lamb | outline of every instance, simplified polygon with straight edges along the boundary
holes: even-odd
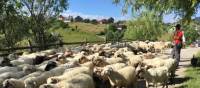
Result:
[[[168,74],[167,76],[168,71],[167,67],[163,66],[162,67],[154,68],[150,68],[146,67],[145,70],[142,71],[142,74],[139,74],[146,79],[147,83],[147,88],[149,87],[149,83],[152,82],[153,82],[153,85],[156,86],[156,88],[157,88],[157,85],[158,81],[159,82],[163,84],[163,88],[166,86],[166,88],[168,88],[167,81],[168,83]]]
[[[15,78],[7,79],[3,82],[3,88],[25,88],[24,80],[30,77],[35,77],[39,76],[44,72],[38,71],[33,73],[32,73],[23,77],[19,79],[13,79]]]
[[[82,73],[87,74],[91,76],[93,75],[93,65],[89,64],[92,66],[87,67],[83,66],[81,67],[77,67],[69,69],[67,69],[63,75],[54,77],[51,77],[47,79],[47,83],[56,83],[60,81],[65,80],[72,76]]]
[[[94,83],[94,82],[91,76],[86,74],[79,74],[77,75],[76,75],[66,80],[60,82],[56,84],[46,84],[39,87],[41,88],[95,88]]]
[[[39,76],[37,77],[32,77],[28,78],[24,81],[25,85],[25,88],[37,88],[42,84],[46,83],[46,79],[50,77],[55,76],[61,75],[64,71],[64,70],[68,68],[69,67],[61,66],[59,67],[57,67],[49,71],[45,72]]]
[[[104,69],[104,71],[102,71],[102,75],[103,75],[107,76],[109,80],[112,87],[126,87],[131,86],[131,88],[134,87],[137,79],[136,80],[136,75],[135,68],[131,66],[126,66],[128,67],[125,67],[121,69],[117,70],[119,71],[114,71],[112,68]]]

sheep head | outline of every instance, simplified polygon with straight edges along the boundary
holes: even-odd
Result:
[[[60,80],[54,77],[50,77],[52,78],[48,78],[47,81],[48,84],[55,84],[59,82]]]
[[[16,88],[15,84],[16,85],[12,80],[13,79],[8,79],[3,82],[3,86],[1,87],[6,88]]]
[[[28,74],[36,71],[36,67],[31,65],[28,65],[23,67],[23,71]]]
[[[24,82],[25,84],[25,88],[37,88],[37,83],[35,81],[35,77],[29,77],[31,78],[27,78]]]
[[[101,75],[103,76],[107,75],[111,75],[111,74],[113,70],[113,68],[109,67],[107,68],[106,68],[102,71]]]
[[[89,59],[84,56],[83,56],[79,59],[79,63],[82,64],[87,62],[90,61]]]

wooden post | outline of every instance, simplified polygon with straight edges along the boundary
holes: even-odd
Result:
[[[60,47],[63,47],[63,43],[61,39],[60,38],[59,43]]]
[[[33,52],[33,48],[30,40],[28,40],[30,48],[30,52]]]

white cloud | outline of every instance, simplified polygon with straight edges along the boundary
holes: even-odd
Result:
[[[75,12],[71,10],[68,10],[63,13],[61,14],[64,16],[75,16],[73,17],[80,16],[84,18],[84,19],[88,18],[89,19],[95,19],[99,20],[103,19],[107,19],[110,17],[108,16],[94,15],[86,14],[79,12]],[[131,18],[130,16],[126,15],[125,16],[117,17],[112,17],[116,20],[127,20]]]

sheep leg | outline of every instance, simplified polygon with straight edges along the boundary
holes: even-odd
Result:
[[[149,88],[149,83],[150,82],[146,81],[146,87]]]

